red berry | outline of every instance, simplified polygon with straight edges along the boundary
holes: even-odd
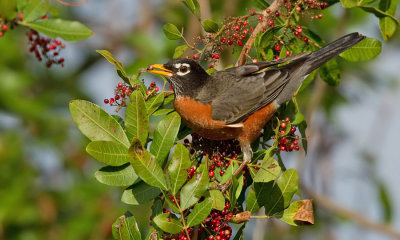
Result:
[[[290,122],[291,118],[290,120],[290,117],[286,117],[285,120],[286,122]]]
[[[276,45],[275,48],[276,51],[280,51],[281,49],[280,45]]]
[[[212,65],[209,66],[210,69],[215,67]]]
[[[173,89],[171,85],[170,84],[169,89]]]
[[[237,31],[241,30],[240,29],[240,25],[239,27],[238,25],[233,28]]]
[[[295,31],[294,34],[297,38],[299,36],[299,32],[297,31]]]
[[[296,146],[294,147],[295,151],[299,151],[299,146]]]
[[[104,99],[104,103],[107,104],[109,103],[109,100],[108,99]]]
[[[255,10],[253,9],[250,10],[251,13],[255,13]]]
[[[49,48],[49,50],[55,50],[56,49],[56,45],[50,45]]]
[[[222,176],[224,175],[224,171],[220,171],[219,175],[220,173],[220,176]]]
[[[277,17],[281,16],[280,15],[280,14],[277,10],[275,13],[276,18]]]
[[[238,42],[238,44],[239,46],[243,46],[243,42],[239,41],[241,42]]]
[[[301,9],[298,5],[296,8],[297,13],[298,12],[302,11],[301,10]]]
[[[221,40],[221,43],[225,43],[226,41],[225,37],[224,39],[223,37]]]
[[[110,98],[109,103],[110,101],[111,106],[114,102],[114,98]]]
[[[115,100],[119,100],[120,98],[119,94],[118,96],[117,94],[115,97]]]
[[[219,59],[220,58],[220,54],[215,54],[214,57],[215,59]]]
[[[302,31],[302,27],[301,26],[297,26],[297,32],[301,33]]]
[[[118,88],[122,88],[123,86],[123,84],[122,83],[118,83],[117,87],[118,85]]]
[[[8,30],[8,26],[7,25],[3,25],[2,29],[4,30],[2,31],[7,31]]]
[[[210,240],[214,240],[214,236],[212,235],[211,235],[207,238]]]
[[[168,211],[165,212],[168,214],[170,214],[172,212],[168,210]]]
[[[155,87],[156,86],[155,82],[151,82],[150,87]]]
[[[281,130],[280,133],[282,135],[286,134],[285,133],[285,130]]]
[[[209,171],[209,176],[212,177],[215,175],[214,171]]]
[[[294,140],[296,141],[293,141],[293,143],[294,145],[298,145],[298,141]]]
[[[248,23],[246,19],[243,23],[243,26],[246,26]]]
[[[258,61],[258,59],[253,59],[252,61],[253,63],[257,63]]]
[[[290,132],[292,133],[296,132],[296,127],[291,127]]]
[[[281,151],[285,151],[286,149],[286,147],[285,146],[281,146],[280,149]]]
[[[262,21],[263,19],[262,15],[261,17],[260,15],[258,18],[259,21]]]
[[[286,56],[290,56],[290,51],[287,50],[286,52]]]
[[[304,42],[308,42],[308,38],[306,37],[304,37],[303,40]]]
[[[319,14],[316,16],[320,19],[324,18],[323,17],[323,15],[321,14]]]
[[[0,32],[0,37],[4,36],[3,35],[3,32]],[[33,50],[32,49],[32,51],[33,51]]]
[[[150,95],[151,94],[151,90],[147,90],[146,93],[146,95]]]
[[[194,54],[192,58],[196,60],[199,58],[198,54]]]
[[[156,93],[157,92],[159,91],[159,87],[155,87],[154,89]]]
[[[270,20],[266,23],[269,23],[267,24],[271,26],[274,25],[274,21],[272,20]]]
[[[210,166],[209,169],[211,170],[215,170],[215,165],[214,164]]]
[[[18,15],[18,19],[21,21],[22,21],[24,16],[23,13],[19,13]]]
[[[227,40],[229,41],[227,41],[229,45],[232,45],[233,43],[233,41],[229,39]]]
[[[287,126],[285,122],[282,122],[280,125],[281,128],[286,128],[286,126]]]
[[[275,57],[276,61],[277,60],[281,58],[278,56]]]

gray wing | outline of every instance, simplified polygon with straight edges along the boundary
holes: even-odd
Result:
[[[198,99],[204,102],[209,102],[212,106],[212,119],[219,120],[231,124],[243,121],[251,114],[262,107],[274,101],[289,80],[289,72],[285,69],[270,69],[266,71],[260,72],[261,68],[256,65],[252,64],[213,73],[208,83],[210,87],[205,87],[203,91],[198,94]],[[212,100],[207,100],[207,98]]]

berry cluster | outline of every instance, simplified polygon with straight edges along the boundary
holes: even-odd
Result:
[[[28,30],[27,34],[29,41],[30,46],[29,51],[34,53],[37,59],[41,62],[44,57],[46,60],[46,67],[51,67],[54,63],[59,65],[64,66],[64,58],[59,56],[60,51],[65,48],[65,44],[59,40],[55,39],[51,39],[41,36],[37,31],[33,30]]]
[[[146,95],[148,96],[157,95],[155,94],[159,91],[159,87],[157,87],[155,82],[151,82],[151,83],[146,92]]]
[[[290,152],[294,150],[297,151],[300,149],[298,145],[299,136],[295,134],[296,130],[296,127],[292,126],[291,126],[289,131],[286,135],[287,128],[290,123],[290,119],[291,118],[287,117],[283,120],[281,120],[280,127],[278,148],[282,151]]]
[[[203,221],[203,225],[207,228],[207,232],[212,234],[210,234],[207,239],[206,237],[205,239],[212,240],[229,240],[231,237],[232,232],[232,228],[228,225],[228,221],[233,217],[233,214],[229,209],[230,206],[229,203],[225,203],[225,208],[221,211],[213,209],[208,217]]]
[[[104,103],[106,104],[110,104],[112,106],[126,106],[127,102],[127,98],[128,100],[130,95],[131,95],[132,91],[128,85],[124,83],[120,82],[114,90],[115,96],[108,99],[104,99]]]

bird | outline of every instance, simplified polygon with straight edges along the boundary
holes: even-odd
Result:
[[[251,143],[259,137],[264,126],[271,118],[279,106],[291,100],[295,92],[307,75],[331,59],[360,42],[366,37],[356,32],[353,32],[340,38],[313,52],[306,52],[275,60],[264,62],[251,63],[240,66],[229,68],[209,74],[195,61],[190,59],[174,59],[164,64],[155,64],[148,66],[147,72],[164,76],[172,87],[175,95],[174,104],[175,109],[189,127],[196,133],[205,138],[213,140],[226,140],[235,139],[239,141],[243,156],[243,161],[235,173],[239,173],[251,161],[252,155]]]

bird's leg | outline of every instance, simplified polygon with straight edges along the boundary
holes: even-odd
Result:
[[[241,144],[241,148],[243,153],[243,161],[238,168],[234,173],[232,177],[235,177],[240,174],[246,165],[251,162],[251,161],[253,154],[250,144]],[[218,187],[220,189],[223,194],[231,184],[232,182],[232,178],[225,183]]]

